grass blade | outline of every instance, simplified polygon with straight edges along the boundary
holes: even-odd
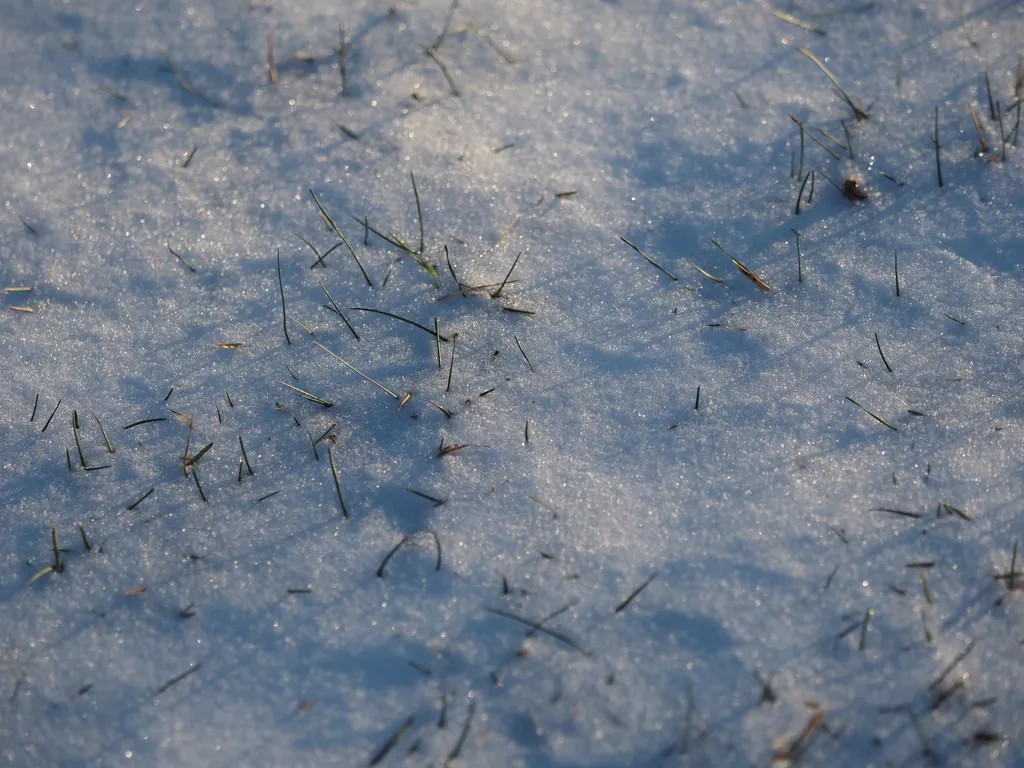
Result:
[[[320,213],[324,219],[340,238],[352,256],[360,270],[368,286],[373,287],[372,282],[348,240],[328,214],[321,202],[312,188],[309,191]]]
[[[324,285],[321,280],[320,286],[331,303],[335,312],[339,315],[355,338],[356,340],[360,340],[360,337],[346,317],[340,309]]]
[[[328,446],[329,461],[333,479],[342,513],[345,520],[349,518],[347,507],[344,501],[340,485],[338,474],[334,460],[332,447]]]
[[[844,396],[846,400],[857,406],[859,408],[874,419],[883,425],[894,431],[898,431],[898,429],[866,409],[864,406],[848,396]]]
[[[360,376],[392,397],[397,400],[400,398],[397,395],[376,381],[366,375],[325,346],[314,340],[313,343]]]
[[[378,309],[362,307],[350,307],[350,310],[368,312],[379,314],[401,321],[418,328],[433,336],[441,341],[447,342],[450,340],[446,337],[441,335],[436,331],[409,319],[393,313]]]
[[[620,236],[620,240],[632,248],[644,258],[649,263],[674,281],[678,281],[678,278],[661,266],[647,255],[636,245],[624,237]]]
[[[842,98],[851,109],[853,111],[855,119],[859,122],[868,118],[869,114],[856,105],[842,87],[836,78],[822,62],[811,51],[801,48],[797,48],[796,50],[811,60],[830,80],[839,92]]]
[[[287,316],[285,303],[285,299],[281,269],[280,250],[278,247],[277,252],[277,272],[279,283],[279,287],[282,306],[282,323],[286,342],[290,345],[291,343],[287,327]]]

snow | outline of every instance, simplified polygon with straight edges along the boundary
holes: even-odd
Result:
[[[3,134],[0,288],[0,313],[4,374],[0,389],[0,753],[9,765],[451,765],[544,766],[1018,764],[1021,759],[1021,616],[1012,567],[1024,497],[1022,193],[1015,88],[1023,27],[1019,4],[786,2],[461,1],[437,50],[460,95],[424,50],[437,43],[450,5],[442,0],[330,2],[13,1],[0,11],[0,94]],[[800,132],[790,113],[807,125],[803,172],[814,170],[814,195],[796,215]],[[316,211],[312,188],[374,282],[369,287],[344,244],[310,269],[319,254],[340,241]],[[422,205],[423,255],[440,284],[406,252],[364,229],[363,221],[418,252],[420,227],[410,172]],[[869,118],[859,121],[801,47],[817,56]],[[1008,139],[1004,158],[984,83],[987,71]],[[277,83],[267,83],[267,31],[273,30]],[[340,95],[339,22],[345,25],[346,92]],[[990,146],[983,158],[968,104],[973,104]],[[51,525],[60,541],[62,572],[41,572],[53,563]],[[869,198],[849,201],[839,190],[850,177]],[[711,239],[772,288],[761,291]],[[383,310],[422,324],[425,330],[353,307]],[[772,15],[774,9],[825,31],[819,35]],[[360,336],[331,312],[321,282]],[[343,516],[330,466],[330,445],[348,517]],[[936,183],[936,107],[944,187]],[[364,380],[319,344],[395,394]],[[333,404],[306,401],[283,382]],[[242,438],[253,475],[239,465]]]

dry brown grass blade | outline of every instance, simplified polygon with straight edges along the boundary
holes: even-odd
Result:
[[[765,291],[770,291],[771,287],[766,283],[755,273],[739,261],[733,257],[730,257],[733,263],[739,270],[743,274],[760,288]]]

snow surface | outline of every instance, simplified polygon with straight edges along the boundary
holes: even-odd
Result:
[[[223,2],[6,0],[0,12],[1,287],[32,288],[0,294],[3,378],[0,388],[0,753],[10,765],[435,765],[542,766],[1023,764],[1024,624],[1011,567],[1024,501],[1022,192],[1014,89],[1024,23],[1019,2],[755,2],[462,0],[437,51],[461,95],[424,50],[438,41],[449,6],[444,0]],[[421,198],[425,250],[440,285],[406,252],[365,231],[353,216],[419,250],[412,172]],[[312,187],[374,281],[370,289],[343,245],[317,266],[299,231],[322,253],[339,241],[316,212]],[[841,160],[807,137],[803,171],[815,170],[815,195],[796,216],[799,133],[791,112]],[[815,54],[870,117],[860,122],[801,46]],[[456,340],[440,346],[424,330],[350,306],[395,312]],[[987,71],[1009,141],[1004,159],[984,84]],[[345,23],[347,91],[339,95],[338,23]],[[408,402],[403,405],[331,357],[320,343]],[[739,272],[711,237],[772,287],[767,293]],[[58,535],[63,571],[31,578],[52,563],[51,524]],[[327,455],[330,443],[349,517],[343,519]],[[267,32],[273,28],[277,83],[267,83]],[[982,158],[968,105],[974,104],[990,147]],[[852,176],[869,199],[851,203],[838,190]],[[327,310],[321,280],[360,336]],[[285,342],[276,258],[279,248],[290,343]],[[934,141],[937,106],[944,187],[938,188]],[[458,297],[443,246],[462,285],[492,287]],[[817,35],[770,14],[777,9],[828,33]],[[254,472],[238,481],[241,436]],[[300,397],[281,381],[334,403],[329,409]],[[672,280],[619,239],[626,238],[679,280]],[[508,286],[491,298],[520,252]],[[384,556],[408,537],[378,577]]]

